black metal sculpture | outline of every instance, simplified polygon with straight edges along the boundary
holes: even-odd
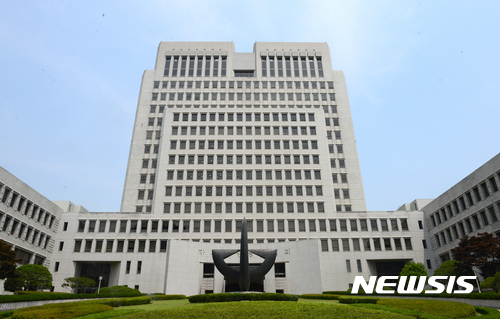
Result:
[[[226,279],[232,282],[239,283],[240,291],[249,291],[250,285],[253,282],[261,280],[273,266],[277,255],[277,250],[265,249],[248,249],[248,242],[246,221],[244,218],[241,233],[241,240],[240,249],[230,249],[212,250],[212,255],[214,263],[218,270],[224,275]],[[239,271],[228,266],[224,260],[226,258],[240,251],[240,266]],[[255,269],[249,271],[249,260],[248,253],[251,252],[265,259],[264,262]]]

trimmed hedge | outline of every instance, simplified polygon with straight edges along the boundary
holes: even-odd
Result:
[[[171,295],[157,294],[149,295],[149,297],[153,300],[180,300],[188,298],[184,295],[179,295],[181,294],[175,295]]]
[[[50,300],[73,299],[86,299],[107,298],[126,297],[130,297],[141,296],[142,294],[137,295],[136,293],[130,294],[82,294],[60,293],[55,293],[46,292],[42,293],[11,295],[0,295],[0,303],[13,302],[35,301],[44,300]]]
[[[449,294],[445,293],[439,294],[425,294],[425,292],[418,294],[398,294],[397,291],[393,294],[376,294],[376,293],[365,295],[368,296],[378,296],[382,297],[387,296],[407,296],[411,297],[446,298],[451,298],[472,299],[498,300],[500,300],[500,293],[490,292],[477,293],[461,294]],[[325,291],[321,294],[327,294],[357,296],[351,294],[350,291]]]
[[[484,307],[475,306],[477,307],[474,307],[476,311],[476,313],[481,314],[481,319],[485,319],[500,318],[500,312],[496,309]]]
[[[113,286],[111,287],[105,287],[100,289],[100,294],[117,295],[123,295],[134,296],[134,295],[138,296],[142,295],[138,289],[135,289],[124,286]],[[97,290],[96,293],[97,295]]]
[[[355,296],[350,297],[346,296],[339,296],[339,303],[348,304],[368,303],[373,304],[377,304],[378,298],[363,297]]]
[[[11,317],[14,312],[13,310],[9,310],[11,311],[6,311],[0,312],[0,318],[2,318]]]
[[[214,294],[206,294],[196,295],[188,297],[190,303],[202,303],[219,302],[242,301],[242,300],[255,301],[269,300],[274,301],[296,301],[300,298],[295,295],[284,294],[278,293],[216,293]]]
[[[90,304],[68,303],[62,303],[58,304],[49,304],[37,307],[32,307],[16,310],[11,317],[13,319],[54,319],[52,318],[65,319],[74,318],[97,313],[108,311],[113,309],[113,307],[102,304]]]
[[[315,299],[332,300],[339,300],[340,295],[326,294],[304,294],[299,296],[299,297],[305,299]]]
[[[321,294],[326,294],[343,295],[351,295],[351,293],[347,291],[325,291]]]
[[[36,291],[18,291],[17,294],[20,295],[28,295],[51,294],[63,294],[72,295],[72,293],[68,293],[54,292]]]

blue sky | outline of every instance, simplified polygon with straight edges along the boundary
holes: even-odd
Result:
[[[373,210],[391,210],[416,198],[435,198],[500,151],[500,2],[493,1],[152,1],[15,1],[0,1],[0,165],[51,200],[70,200],[92,211],[119,211],[141,77],[144,70],[153,69],[159,41],[234,41],[237,52],[251,52],[255,41],[286,42],[328,42],[335,70],[343,70],[346,77],[368,209]]]

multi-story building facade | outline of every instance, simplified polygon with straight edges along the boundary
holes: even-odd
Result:
[[[497,155],[423,208],[431,239],[431,243],[435,258],[435,262],[439,265],[443,262],[452,258],[451,250],[456,247],[463,236],[474,236],[480,233],[488,232],[500,237],[500,194],[499,190],[500,180],[500,154]]]
[[[2,167],[0,167],[0,238],[12,246],[12,249],[18,253],[16,257],[20,259],[20,265],[29,264],[37,264],[50,267],[51,263],[51,255],[54,247],[59,221],[61,217],[62,209],[21,181]],[[3,292],[3,285],[0,285],[0,293]]]
[[[422,208],[427,203],[420,200],[391,212],[367,212],[345,80],[341,71],[334,71],[327,43],[256,43],[252,53],[236,53],[233,43],[160,42],[155,69],[145,71],[141,85],[120,213],[91,213],[69,202],[57,202],[51,255],[46,255],[45,264],[53,274],[55,290],[60,291],[64,278],[78,276],[97,278],[102,275],[102,286],[121,285],[138,288],[144,292],[155,292],[192,294],[229,291],[235,288],[213,267],[211,249],[238,248],[242,221],[246,219],[250,247],[279,249],[274,269],[253,289],[291,293],[303,293],[347,289],[357,275],[396,275],[407,261],[423,262],[432,272],[436,264]],[[254,265],[260,263],[260,257],[252,255],[249,262]],[[228,263],[238,263],[235,256],[227,259]]]

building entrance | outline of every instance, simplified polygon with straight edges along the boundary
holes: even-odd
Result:
[[[84,277],[92,279],[96,282],[96,285],[99,285],[99,277],[102,276],[101,287],[108,287],[110,278],[111,268],[111,263],[103,262],[82,262],[80,270],[80,277]],[[95,291],[97,288],[95,286]]]
[[[225,283],[225,292],[236,292],[241,290],[239,286],[239,283],[227,281],[229,280],[225,277],[224,279]],[[258,292],[264,292],[264,281],[262,278],[262,280],[255,282],[250,283],[250,286],[249,291]],[[250,271],[257,268],[261,264],[249,264],[249,269]],[[239,264],[228,264],[230,267],[239,270]]]

